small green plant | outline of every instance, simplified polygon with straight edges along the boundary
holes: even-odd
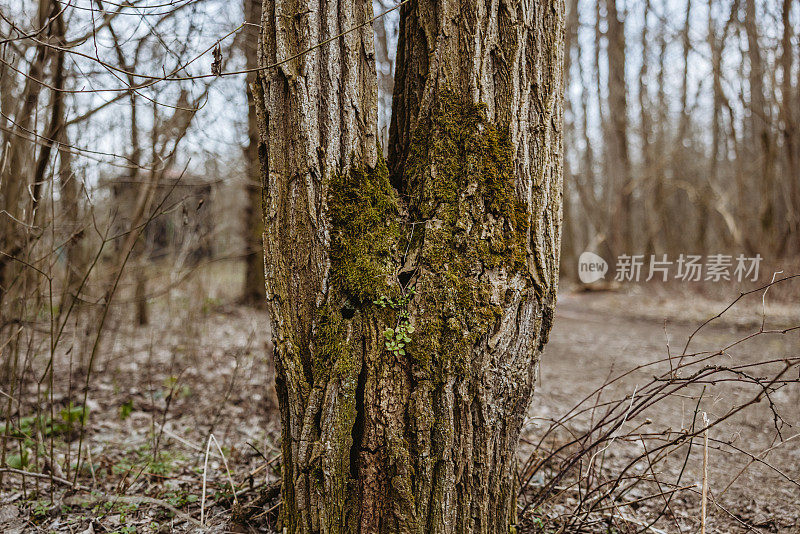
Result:
[[[395,310],[399,310],[397,323],[395,328],[387,327],[383,333],[385,340],[385,348],[396,356],[405,355],[405,348],[411,341],[411,335],[415,331],[414,327],[410,323],[410,315],[406,307],[413,297],[415,293],[415,287],[410,287],[407,292],[395,299],[383,296],[372,302],[384,309],[389,308]]]
[[[215,502],[220,503],[225,503],[229,504],[233,502],[235,496],[230,491],[222,490],[217,490],[212,496]]]
[[[385,348],[396,355],[405,355],[404,347],[411,342],[410,334],[413,334],[414,328],[412,325],[400,323],[396,329],[388,328],[383,332],[385,339]]]
[[[84,424],[88,418],[89,412],[88,407],[85,411],[82,405],[74,405],[71,403],[66,407],[61,409],[59,413],[61,419],[59,422],[58,417],[52,419],[44,414],[37,416],[20,417],[18,427],[13,426],[9,430],[9,436],[31,440],[38,432],[44,437],[64,435],[70,434],[74,428],[75,424]],[[6,424],[0,425],[0,435],[6,434]]]
[[[84,409],[84,407],[80,405],[73,405],[70,401],[69,405],[61,410],[60,414],[64,422],[71,427],[73,423],[77,423],[84,424],[88,413],[88,408]]]
[[[197,495],[182,490],[180,491],[170,492],[165,495],[165,499],[168,503],[177,508],[183,507],[189,504],[193,504],[199,500]]]
[[[33,505],[31,509],[31,513],[34,519],[39,520],[44,519],[48,515],[49,509],[49,503],[44,500],[37,500]]]
[[[386,296],[383,296],[372,302],[384,309],[388,307],[395,310],[406,307],[415,294],[415,287],[410,287],[407,292],[396,299],[393,299]]]
[[[120,420],[124,421],[130,416],[134,409],[133,400],[129,399],[119,406],[119,412]]]
[[[136,449],[128,451],[125,457],[121,459],[111,466],[111,472],[114,474],[123,475],[132,471],[142,469],[149,474],[156,475],[168,475],[174,471],[176,462],[185,460],[185,456],[179,452],[174,452],[169,450],[161,451],[155,456],[149,445],[143,445]]]

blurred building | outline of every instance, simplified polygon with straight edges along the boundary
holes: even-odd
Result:
[[[168,171],[157,182],[153,199],[144,215],[146,226],[138,254],[154,261],[165,259],[182,263],[194,264],[204,259],[213,257],[216,253],[214,236],[218,221],[223,220],[225,213],[216,213],[215,208],[219,181],[213,178]],[[102,178],[99,184],[110,204],[111,234],[118,235],[131,229],[146,192],[147,178],[135,180],[125,176]],[[121,246],[125,239],[115,239],[116,246]]]

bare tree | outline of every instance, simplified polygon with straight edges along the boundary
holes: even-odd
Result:
[[[787,253],[796,255],[800,250],[800,242],[790,237],[800,235],[800,177],[800,166],[798,162],[798,144],[796,99],[793,93],[793,78],[794,50],[792,45],[793,27],[791,20],[792,0],[784,0],[782,4],[781,18],[783,27],[781,43],[781,64],[782,78],[780,112],[783,126],[785,174],[788,178],[788,190],[783,196],[786,200],[786,205],[788,217],[787,236],[783,241],[788,248]]]
[[[757,210],[758,222],[760,229],[760,242],[770,248],[775,247],[775,238],[773,231],[776,223],[775,219],[777,215],[774,203],[774,141],[771,126],[771,112],[767,104],[765,93],[763,60],[756,17],[756,0],[745,0],[745,12],[744,27],[747,37],[749,66],[750,116],[750,144],[755,165],[750,167],[757,189],[760,200]],[[761,248],[754,245],[753,248]]]
[[[38,167],[35,174],[32,155],[38,140],[35,134],[35,118],[43,86],[42,82],[47,64],[54,56],[47,42],[52,37],[55,19],[59,19],[59,2],[43,0],[38,5],[37,21],[43,38],[36,44],[25,77],[25,81],[3,149],[3,164],[0,170],[0,203],[0,249],[3,253],[0,257],[0,308],[7,310],[9,291],[18,281],[22,270],[20,262],[13,260],[25,249],[27,236],[34,229],[35,209],[39,201],[40,191],[34,177],[42,172]]]
[[[244,9],[247,25],[244,31],[244,48],[246,68],[251,71],[246,78],[248,105],[248,133],[249,141],[244,151],[246,170],[246,196],[244,224],[244,240],[246,248],[244,285],[242,295],[242,299],[245,304],[263,306],[265,295],[264,285],[262,192],[258,148],[258,130],[255,105],[251,91],[256,78],[254,70],[258,65],[258,53],[259,31],[261,20],[261,0],[244,0]]]
[[[631,172],[628,139],[628,115],[627,92],[625,75],[626,69],[626,47],[624,23],[617,8],[617,0],[606,0],[607,16],[608,62],[608,111],[611,131],[608,140],[608,158],[609,186],[614,193],[614,202],[612,208],[610,233],[612,256],[623,253],[631,253],[633,224],[632,213],[633,183],[630,176]]]
[[[575,277],[574,269],[577,262],[578,252],[575,247],[579,241],[575,234],[580,231],[579,224],[580,220],[571,216],[573,209],[573,193],[576,187],[572,185],[581,169],[575,169],[570,158],[565,156],[564,165],[564,197],[563,206],[564,224],[562,232],[566,237],[562,241],[562,273],[566,276]],[[564,81],[565,91],[572,87],[572,70],[573,66],[572,57],[578,50],[576,43],[578,35],[579,17],[579,0],[570,0],[566,5],[566,17],[564,55]],[[576,133],[576,127],[577,118],[573,104],[569,98],[564,100],[564,131],[570,133],[565,138],[565,154],[577,154],[576,147],[567,145],[579,141],[579,137]],[[579,62],[577,68],[581,67]]]

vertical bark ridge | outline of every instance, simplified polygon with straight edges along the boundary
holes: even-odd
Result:
[[[409,482],[414,489],[415,527],[424,532],[505,532],[514,521],[514,453],[522,421],[531,396],[539,358],[552,318],[559,255],[561,210],[563,6],[561,2],[459,1],[419,1],[402,8],[390,149],[392,180],[406,199],[409,219],[417,225],[404,269],[414,269],[417,294],[412,311],[420,334],[411,347],[412,362],[406,440],[414,465]]]
[[[285,64],[259,73],[254,94],[258,111],[265,217],[265,266],[267,274],[267,300],[274,327],[276,378],[282,420],[284,469],[282,518],[289,532],[345,532],[351,500],[350,448],[355,417],[356,389],[365,351],[376,350],[364,344],[375,328],[367,315],[356,311],[349,320],[344,320],[341,311],[348,297],[340,288],[332,287],[331,232],[327,210],[331,182],[348,175],[350,166],[373,169],[378,166],[376,139],[376,89],[371,28],[366,26]],[[294,55],[372,18],[370,2],[335,0],[264,0],[259,64],[272,64]]]

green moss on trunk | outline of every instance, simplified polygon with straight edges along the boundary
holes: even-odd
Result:
[[[328,206],[331,229],[331,245],[332,287],[340,290],[357,305],[371,302],[384,293],[388,285],[388,279],[394,274],[393,255],[396,250],[399,233],[397,196],[389,181],[388,169],[383,158],[379,158],[378,164],[374,169],[354,164],[348,169],[333,176],[329,185]]]
[[[444,385],[455,378],[469,382],[472,378],[470,355],[496,330],[509,302],[535,286],[529,272],[529,211],[516,192],[511,144],[506,129],[487,120],[485,108],[446,91],[439,94],[429,120],[416,130],[404,171],[402,197],[392,188],[386,164],[381,158],[374,169],[353,161],[349,167],[331,176],[327,194],[327,215],[330,240],[330,281],[321,307],[316,311],[311,352],[311,388],[337,383],[336,420],[324,423],[334,426],[314,436],[311,458],[327,454],[335,456],[326,473],[318,462],[308,466],[312,494],[333,491],[326,505],[330,532],[349,531],[347,515],[357,511],[363,458],[380,466],[372,488],[393,512],[391,520],[412,530],[425,526],[410,527],[423,511],[415,509],[420,490],[435,497],[446,490],[445,449],[457,430],[437,407],[445,404]],[[359,380],[362,373],[407,408],[377,421],[373,415],[382,408]],[[405,351],[387,351],[382,333],[396,333],[400,323],[413,326]],[[367,430],[385,440],[381,452],[364,452],[360,439]],[[420,457],[421,442],[407,432],[416,425],[429,435],[430,456]],[[400,287],[401,272],[412,272],[416,294]],[[403,371],[394,375],[385,367],[399,364]],[[429,477],[428,489],[418,487],[420,477]],[[438,521],[432,517],[420,517],[429,527]],[[364,429],[362,424],[379,424],[380,429]],[[372,410],[368,423],[359,420]]]
[[[494,326],[501,316],[504,295],[495,295],[487,270],[505,278],[520,277],[523,287],[530,284],[527,269],[528,214],[525,204],[517,197],[513,172],[512,149],[506,128],[488,122],[484,105],[467,102],[450,90],[439,94],[428,124],[417,129],[413,138],[404,179],[410,199],[409,213],[414,220],[425,222],[424,232],[416,232],[420,255],[421,282],[418,287],[419,296],[418,307],[419,342],[412,346],[412,355],[429,376],[433,371],[441,378],[452,373],[463,373],[471,347]]]

